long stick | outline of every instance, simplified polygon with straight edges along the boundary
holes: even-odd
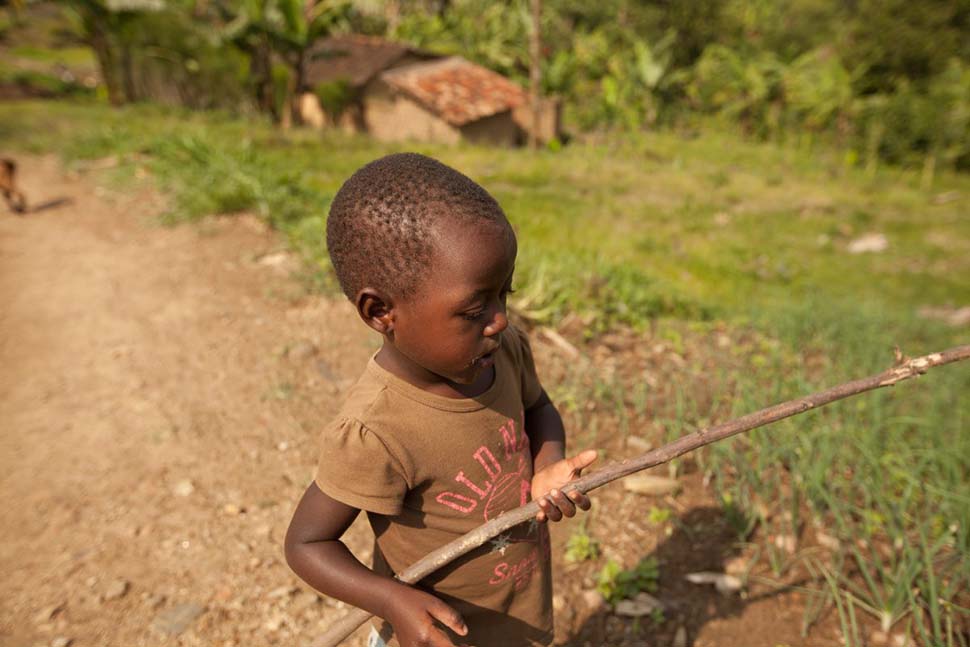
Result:
[[[856,394],[888,386],[924,373],[930,368],[970,358],[970,345],[963,345],[940,352],[908,360],[879,374],[839,385],[817,393],[769,407],[734,420],[689,434],[671,443],[635,458],[613,463],[599,470],[582,477],[562,488],[563,492],[578,490],[585,493],[615,480],[642,470],[662,464],[693,450],[712,443]],[[448,563],[478,547],[502,532],[534,517],[539,511],[538,503],[534,501],[523,506],[504,513],[474,530],[432,552],[396,576],[402,583],[415,583]],[[367,612],[357,608],[338,621],[313,643],[313,647],[335,647],[372,616]]]

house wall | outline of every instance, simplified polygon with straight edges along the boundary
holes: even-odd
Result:
[[[561,136],[561,115],[562,109],[561,102],[556,98],[547,97],[540,99],[540,111],[539,128],[537,136],[538,140],[544,143]],[[532,129],[532,116],[531,103],[527,102],[513,110],[513,118],[523,132],[523,138],[527,139],[529,133]]]
[[[375,80],[366,86],[363,93],[363,115],[366,131],[379,140],[392,141],[414,140],[457,144],[461,139],[461,132],[431,113],[409,98],[394,91],[381,81]]]
[[[507,111],[472,122],[461,127],[460,132],[463,139],[468,142],[491,145],[506,146],[510,147],[515,146],[520,138],[520,129],[513,119],[511,111]]]

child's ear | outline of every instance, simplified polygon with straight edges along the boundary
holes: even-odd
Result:
[[[393,330],[393,318],[392,314],[393,304],[388,296],[380,291],[372,288],[363,288],[358,292],[355,302],[359,316],[369,327],[382,334],[390,334]]]

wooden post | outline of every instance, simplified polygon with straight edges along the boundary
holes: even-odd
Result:
[[[538,148],[539,141],[538,136],[541,120],[540,92],[541,74],[541,41],[540,37],[541,21],[541,0],[531,0],[532,26],[530,37],[530,88],[531,126],[528,139],[530,149],[534,150]]]

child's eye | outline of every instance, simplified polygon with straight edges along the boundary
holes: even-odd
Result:
[[[470,321],[474,321],[481,317],[485,310],[481,310],[479,311],[466,313],[462,314],[463,318]]]

